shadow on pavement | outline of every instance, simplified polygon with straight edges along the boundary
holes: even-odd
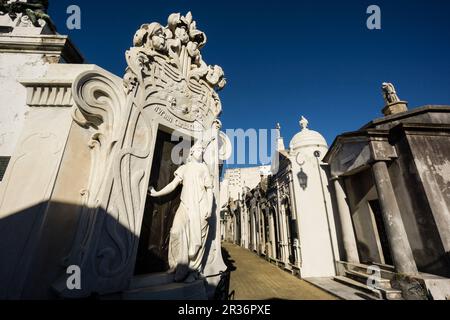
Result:
[[[234,263],[235,263],[235,260],[232,259],[231,256],[227,250],[223,247],[222,248],[222,256],[225,263],[227,267],[229,272],[235,271],[237,268]]]

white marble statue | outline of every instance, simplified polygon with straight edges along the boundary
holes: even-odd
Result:
[[[389,105],[400,101],[394,86],[392,83],[383,83],[382,86],[383,97],[385,101],[386,105]]]
[[[213,181],[207,166],[203,161],[203,156],[204,150],[201,144],[196,144],[191,148],[189,157],[187,163],[181,166],[176,170],[174,180],[161,190],[157,192],[152,186],[150,189],[150,195],[154,197],[159,197],[167,195],[174,191],[181,183],[183,186],[181,193],[181,203],[176,213],[170,233],[169,250],[168,256],[170,271],[175,273],[175,282],[191,282],[196,280],[201,270],[205,249],[205,244],[208,233],[208,220],[212,214],[213,200]]]

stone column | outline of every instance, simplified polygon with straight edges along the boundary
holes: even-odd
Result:
[[[258,241],[259,234],[258,227],[259,229],[258,212],[256,206],[252,208],[253,227],[253,251],[259,252],[258,245],[259,247],[259,239]]]
[[[276,244],[275,231],[274,216],[272,216],[276,213],[272,212],[271,212],[269,216],[269,233],[272,251],[272,253],[271,258],[277,259],[276,258]]]
[[[290,223],[290,219],[288,215],[286,213],[286,208],[285,211],[285,218],[286,224],[285,222],[286,228],[286,242],[285,247],[287,259],[286,258],[287,263],[291,263],[290,262],[289,258],[291,254],[291,246],[293,246],[293,237],[291,233]]]
[[[279,210],[279,232],[280,230],[279,236],[280,258],[282,259],[279,259],[283,262],[285,261],[284,242],[285,237],[284,228],[284,218],[282,205],[280,205]]]
[[[289,186],[291,210],[292,219],[294,220],[298,220],[297,206],[295,190],[294,186],[293,177],[292,171],[290,171],[289,176]],[[297,235],[299,235],[298,224],[299,223],[295,223],[295,225],[297,229]]]
[[[240,208],[241,222],[241,226],[240,224],[241,230],[241,238],[240,240],[241,244],[240,244],[243,248],[247,248],[247,225],[248,223],[246,215],[245,208],[241,201],[239,201]]]
[[[355,236],[352,223],[351,214],[348,205],[346,201],[346,196],[338,177],[335,177],[331,180],[334,180],[335,193],[338,210],[340,221],[344,249],[347,262],[359,263],[359,259]]]
[[[262,224],[263,224],[262,217],[262,213],[259,204],[256,205],[256,206],[258,221],[258,240],[257,238],[258,244],[258,254],[262,254],[263,250],[263,241]]]
[[[233,224],[233,243],[236,244],[238,243],[238,232],[239,234],[238,227],[238,222],[236,217],[234,217]]]
[[[247,229],[248,239],[247,237],[248,249],[251,250],[252,250],[252,240],[253,242],[252,233],[252,226],[253,220],[251,210],[246,206],[247,223]]]
[[[257,250],[257,235],[256,226],[256,222],[255,220],[256,216],[254,212],[255,208],[252,208],[248,211],[250,212],[251,226],[251,250],[253,251]]]
[[[281,206],[281,218],[282,224],[281,222],[282,228],[282,246],[283,258],[283,262],[287,264],[289,262],[289,258],[288,237],[288,232],[287,217],[286,213],[285,206],[283,203]]]
[[[279,239],[278,240],[279,252],[280,256],[278,260],[282,261],[283,262],[285,261],[284,254],[284,246],[283,248],[284,240],[284,236],[283,217],[282,208],[280,204],[278,204],[278,210],[277,214],[278,220]]]
[[[393,261],[397,272],[408,274],[417,274],[417,268],[402,220],[401,215],[391,182],[386,162],[382,161],[377,161],[372,166],[372,170],[376,187],[378,194],[383,219],[389,244],[391,249]]]
[[[299,269],[301,266],[301,261],[300,246],[299,241],[298,239],[294,239],[295,257],[295,264]]]
[[[251,219],[250,221],[249,211],[245,203],[244,202],[245,218],[245,247],[246,249],[250,249],[250,244],[251,234],[250,226]]]
[[[265,217],[264,212],[260,207],[258,203],[258,209],[260,213],[260,219],[261,225],[260,223],[261,231],[261,249],[266,255],[267,257],[267,252],[265,252],[266,247],[265,222]]]

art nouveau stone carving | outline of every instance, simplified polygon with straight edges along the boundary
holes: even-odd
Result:
[[[169,16],[167,28],[158,23],[144,24],[137,32],[134,37],[134,43],[135,47],[130,49],[127,53],[128,68],[124,79],[124,83],[127,93],[131,92],[136,84],[141,79],[149,92],[153,93],[151,97],[160,100],[161,104],[166,105],[171,113],[180,119],[191,122],[196,121],[212,120],[221,114],[222,107],[216,91],[222,89],[226,83],[223,71],[219,66],[207,66],[200,53],[200,49],[206,44],[206,34],[196,29],[196,22],[192,20],[192,16],[189,12],[185,17],[175,14]]]
[[[168,25],[164,27],[157,23],[145,24],[137,32],[134,38],[134,46],[126,53],[127,69],[122,83],[104,72],[96,71],[85,72],[77,78],[72,87],[72,93],[75,104],[73,119],[84,130],[88,130],[91,137],[87,144],[91,151],[90,178],[85,188],[79,192],[83,205],[77,234],[71,255],[64,261],[65,265],[80,265],[83,271],[82,290],[70,293],[58,282],[54,286],[63,297],[87,296],[95,292],[102,294],[126,290],[132,277],[145,205],[157,133],[161,125],[194,138],[199,134],[207,141],[211,141],[205,152],[213,155],[204,159],[204,163],[188,163],[178,174],[188,181],[197,179],[194,173],[181,171],[194,166],[198,166],[205,176],[207,169],[213,181],[207,185],[211,187],[212,203],[204,206],[202,215],[211,215],[210,219],[197,220],[197,227],[201,225],[200,232],[191,232],[189,238],[196,239],[189,251],[193,269],[198,270],[200,258],[204,257],[206,264],[202,269],[210,284],[218,283],[217,275],[226,269],[221,257],[219,232],[217,215],[219,199],[219,153],[223,153],[219,145],[224,135],[219,135],[220,123],[217,119],[222,109],[217,91],[223,88],[226,82],[221,68],[217,66],[207,66],[201,57],[200,50],[206,43],[206,35],[197,29],[190,13],[185,16],[173,13],[168,20]],[[177,222],[172,230],[183,236],[182,222]],[[174,245],[172,261],[179,261]],[[178,219],[182,221],[185,215],[180,214]],[[191,209],[179,212],[190,213]],[[181,272],[178,278],[184,278]]]

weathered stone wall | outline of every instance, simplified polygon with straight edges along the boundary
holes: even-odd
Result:
[[[444,276],[450,276],[450,263],[448,249],[450,233],[450,150],[449,146],[450,136],[441,133],[440,135],[424,133],[420,135],[411,134],[407,136],[408,143],[413,157],[413,162],[408,163],[408,168],[413,171],[412,176],[418,180],[417,186],[421,189],[423,196],[427,199],[422,202],[428,206],[427,210],[416,210],[416,218],[422,226],[422,234],[426,241],[426,246],[421,248],[413,248],[413,252],[419,268],[427,272]]]
[[[400,158],[393,162],[389,168],[390,175],[405,227],[414,257],[419,271],[434,274],[442,274],[442,257],[443,249],[441,240],[437,231],[437,227],[432,215],[429,204],[420,179],[408,141],[404,138],[396,142],[396,148]]]
[[[49,64],[44,61],[44,56],[41,54],[23,54],[0,52],[0,82],[2,85],[1,97],[3,101],[0,108],[0,156],[11,156],[16,146],[20,133],[22,129],[27,109],[26,100],[26,88],[17,81],[20,79],[37,78],[43,76],[47,70]]]

